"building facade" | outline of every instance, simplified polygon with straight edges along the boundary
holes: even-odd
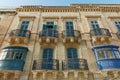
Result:
[[[73,4],[69,6],[22,6],[15,9],[0,9],[0,80],[120,80],[120,54],[119,50],[120,40],[120,4]]]

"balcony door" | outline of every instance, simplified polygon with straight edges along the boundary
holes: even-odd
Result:
[[[42,36],[56,36],[56,33],[55,35],[57,28],[57,26],[53,24],[55,23],[53,22],[46,22],[46,24],[43,24],[43,30],[42,28],[43,32],[42,30]]]
[[[102,32],[99,26],[98,21],[94,20],[92,21],[90,21],[91,27],[94,32],[93,34],[97,35],[101,35],[102,33]]]
[[[74,36],[74,31],[73,22],[71,21],[67,21],[65,25],[66,27],[66,36],[70,37],[68,36]]]
[[[19,34],[17,35],[22,36],[26,36],[26,33],[29,25],[29,21],[22,21],[19,32]]]
[[[78,53],[76,48],[67,48],[67,62],[68,66],[67,64],[68,68],[69,69],[79,69],[79,62],[78,57]]]
[[[42,69],[53,69],[53,48],[45,48],[43,49],[42,60]]]

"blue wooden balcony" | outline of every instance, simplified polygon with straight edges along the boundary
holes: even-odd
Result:
[[[35,70],[59,70],[59,61],[55,59],[41,59],[39,60],[34,60],[32,69]]]
[[[120,59],[101,59],[103,60],[98,60],[97,62],[99,70],[114,69],[120,69]]]
[[[120,47],[116,45],[98,45],[100,46],[95,46],[92,48],[95,54],[96,59],[97,61],[96,60],[98,67],[99,70],[114,69],[120,69],[120,53],[118,49]]]
[[[63,71],[64,70],[88,70],[88,66],[87,61],[86,59],[66,59],[68,60],[64,60],[62,64]]]
[[[22,60],[16,60],[11,59],[7,60],[0,60],[0,70],[17,70],[22,71],[24,66],[24,63],[26,63]]]
[[[48,29],[46,30],[42,30],[39,34],[40,39],[41,38],[48,37],[56,37],[57,39],[58,35],[58,31],[56,30]]]

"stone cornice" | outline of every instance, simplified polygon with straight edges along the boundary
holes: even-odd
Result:
[[[72,12],[87,11],[93,11],[108,12],[119,12],[120,10],[120,5],[118,4],[72,4],[74,5],[66,6],[23,6],[19,8],[16,9],[17,12]]]

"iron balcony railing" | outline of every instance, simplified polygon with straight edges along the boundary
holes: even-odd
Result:
[[[98,28],[100,29],[94,29],[90,30],[90,34],[91,38],[93,36],[102,36],[100,35],[106,36],[110,36],[111,38],[111,34],[108,29],[102,28]]]
[[[62,35],[63,39],[65,37],[79,37],[77,38],[81,37],[80,31],[76,30],[66,30],[62,31]]]
[[[10,37],[14,37],[18,36],[23,37],[30,38],[31,32],[28,30],[16,29],[17,30],[12,30],[9,35]]]
[[[42,59],[38,60],[34,60],[32,70],[59,70],[59,61],[55,59]]]
[[[120,38],[120,32],[119,30],[116,34],[118,38],[119,40]]]
[[[62,64],[62,69],[65,70],[88,70],[88,66],[87,61],[86,59],[76,59],[72,58],[74,59],[68,59],[63,61]]]
[[[53,30],[49,29],[51,30],[48,29],[47,30],[43,30],[39,33],[39,37],[58,37],[58,31],[57,30]]]

